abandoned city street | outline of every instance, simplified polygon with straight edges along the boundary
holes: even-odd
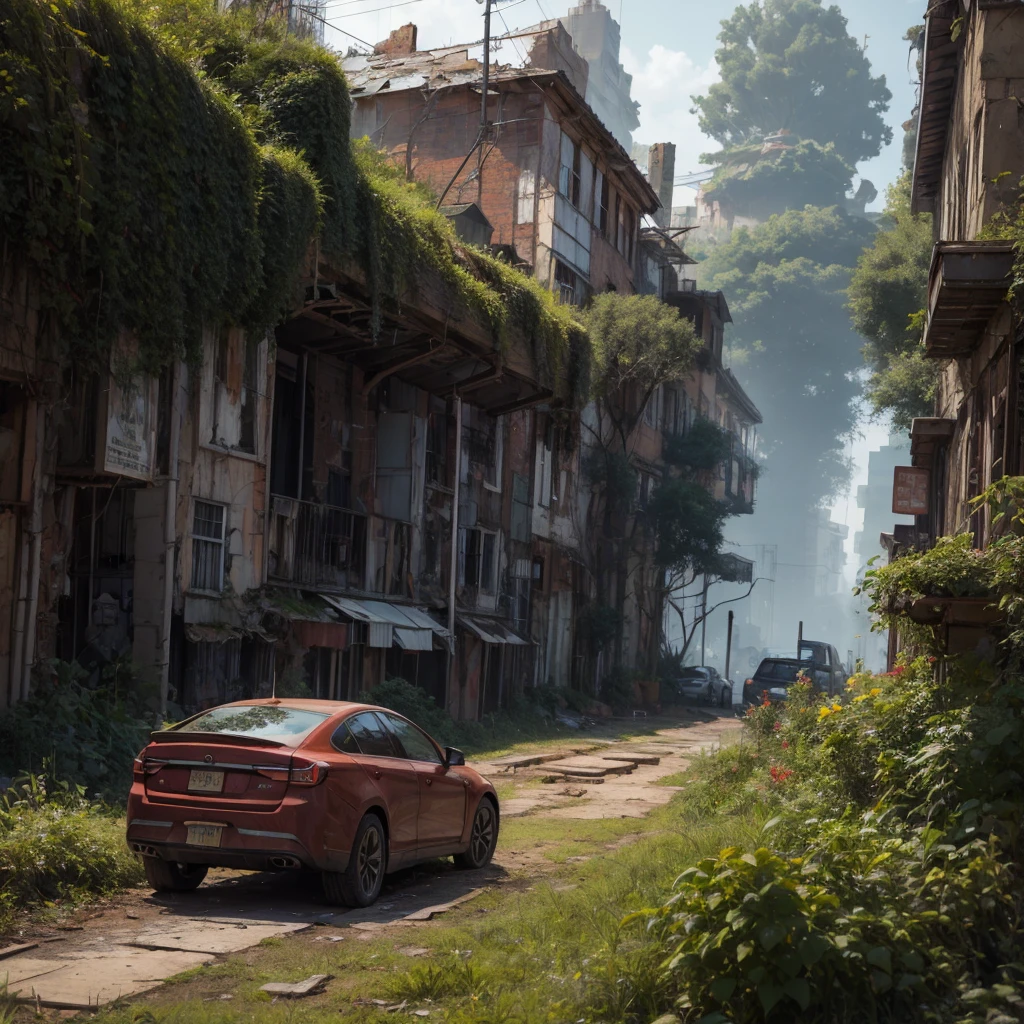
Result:
[[[300,983],[323,968],[329,978],[319,978],[303,1009],[344,1009],[373,989],[372,976],[349,968],[351,943],[367,943],[398,957],[427,958],[435,951],[438,927],[482,913],[469,900],[494,909],[516,894],[541,884],[560,889],[559,869],[608,853],[649,834],[648,814],[669,803],[692,760],[737,740],[741,728],[733,713],[680,708],[679,719],[654,721],[642,736],[590,739],[585,732],[567,741],[552,742],[473,764],[500,785],[503,812],[502,837],[490,868],[479,874],[454,871],[451,864],[430,863],[390,877],[377,905],[358,911],[325,907],[316,876],[216,871],[194,894],[154,895],[145,888],[90,905],[58,924],[25,923],[14,945],[0,951],[0,977],[7,977],[7,989],[34,1009],[91,1010],[146,993],[147,1004],[157,1006],[206,997],[212,983],[217,999],[252,998],[253,978],[270,985]],[[154,992],[162,981],[184,973],[187,978]],[[263,951],[271,952],[271,963],[262,963]],[[628,734],[628,722],[617,727]]]
[[[0,1024],[781,1024],[1024,1024],[1024,0],[5,0],[0,0]]]

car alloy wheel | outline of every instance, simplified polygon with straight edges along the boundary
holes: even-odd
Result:
[[[495,806],[488,797],[483,797],[478,806],[471,826],[469,846],[467,852],[454,856],[455,863],[458,868],[479,869],[490,863],[497,842],[498,822],[497,812]]]
[[[383,852],[379,830],[370,827],[363,834],[357,854],[357,870],[359,882],[364,894],[368,896],[376,894],[379,880],[383,867]]]

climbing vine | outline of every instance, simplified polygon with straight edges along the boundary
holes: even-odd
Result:
[[[203,325],[271,326],[302,301],[295,291],[314,237],[329,262],[357,267],[366,281],[373,308],[373,331],[379,330],[384,312],[414,291],[425,267],[439,275],[457,307],[483,320],[502,349],[516,331],[530,344],[539,374],[579,405],[588,395],[590,348],[584,331],[541,285],[485,252],[464,246],[423,185],[410,184],[365,142],[350,142],[350,98],[340,63],[324,47],[286,35],[265,2],[219,14],[210,0],[56,0],[51,4],[0,0],[0,240],[3,260],[26,266],[37,285],[65,358],[91,369],[107,364],[112,343],[122,329],[136,335],[140,368],[154,373],[178,356],[199,359]]]

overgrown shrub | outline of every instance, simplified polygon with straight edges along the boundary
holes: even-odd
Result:
[[[84,787],[89,796],[115,804],[124,804],[131,784],[132,758],[146,744],[152,724],[142,717],[148,712],[145,692],[122,664],[109,665],[97,690],[83,685],[84,672],[74,664],[53,661],[48,672],[37,679],[30,696],[0,715],[0,775],[12,777],[27,773],[44,776],[51,787],[59,780]]]
[[[142,865],[129,849],[124,838],[124,819],[103,805],[87,801],[84,787],[30,775],[17,780],[0,799],[0,932],[8,926],[16,912],[34,908],[43,903],[73,902],[142,881]]]

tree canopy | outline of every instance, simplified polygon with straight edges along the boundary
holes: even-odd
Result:
[[[850,189],[854,171],[853,166],[837,154],[834,144],[823,146],[806,139],[793,147],[762,156],[759,147],[746,147],[708,158],[722,163],[713,180],[703,188],[706,195],[727,205],[733,214],[760,219],[806,205],[825,207],[841,203]]]
[[[856,424],[857,372],[861,365],[858,340],[849,325],[845,308],[851,270],[864,246],[870,243],[875,227],[865,220],[848,216],[838,207],[822,209],[809,207],[774,216],[754,230],[738,229],[728,243],[717,247],[701,266],[704,283],[727,293],[736,326],[731,333],[733,365],[742,369],[747,388],[765,418],[761,434],[767,476],[762,477],[760,504],[807,508],[827,502],[847,481],[849,469],[845,455],[845,440]]]
[[[884,76],[872,76],[870,64],[858,42],[847,32],[847,23],[838,6],[823,7],[821,0],[766,0],[738,6],[731,17],[723,21],[716,56],[722,79],[710,87],[707,96],[694,97],[701,130],[727,148],[757,141],[786,128],[802,139],[811,139],[822,145],[833,143],[837,154],[851,164],[877,155],[892,140],[892,132],[882,119],[891,98]]]
[[[595,398],[602,401],[624,439],[632,429],[654,391],[665,382],[683,378],[691,369],[701,344],[690,321],[681,316],[679,310],[663,303],[654,296],[622,295],[612,292],[597,296],[584,316],[593,354],[592,387]]]
[[[932,244],[931,217],[912,214],[910,208],[910,172],[906,172],[889,190],[882,229],[858,260],[849,291],[849,307],[855,329],[866,339],[862,354],[872,370],[866,393],[876,413],[891,412],[895,426],[908,430],[913,417],[931,413],[938,364],[924,358],[921,338]]]

